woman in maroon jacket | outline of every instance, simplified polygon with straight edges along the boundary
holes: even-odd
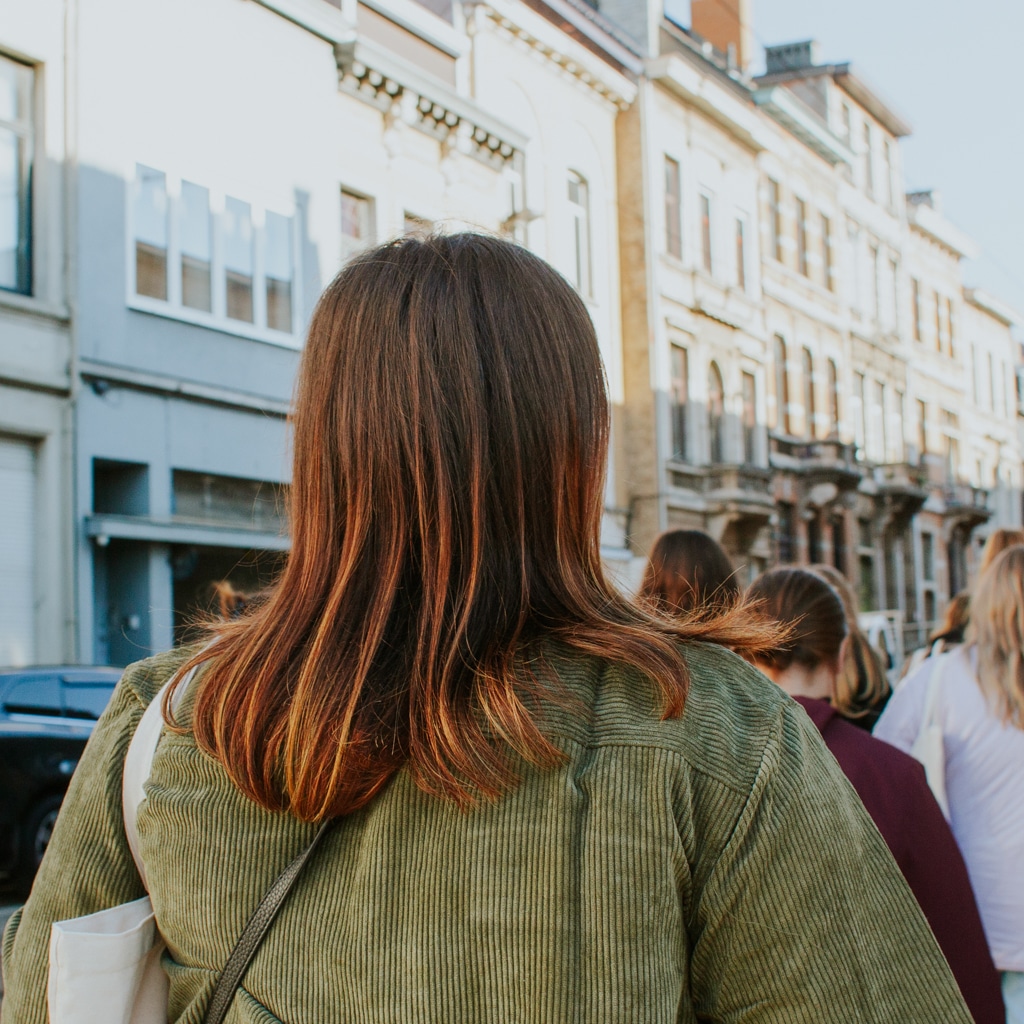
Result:
[[[916,760],[841,718],[830,703],[843,659],[847,630],[843,605],[833,589],[819,576],[800,569],[779,569],[763,574],[748,588],[748,600],[758,603],[764,616],[792,628],[790,639],[782,649],[761,653],[754,664],[804,707],[881,832],[919,903],[978,1024],[1003,1024],[1005,1018],[999,976],[991,959],[967,871],[955,839],[926,782],[923,768]]]

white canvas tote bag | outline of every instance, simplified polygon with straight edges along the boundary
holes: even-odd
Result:
[[[49,951],[48,1003],[50,1024],[167,1024],[168,980],[160,962],[164,944],[158,932],[149,896],[83,917],[52,923]],[[162,703],[168,681],[146,709],[128,748],[123,775],[122,804],[126,835],[142,881],[146,886],[146,874],[139,852],[137,816],[163,726]],[[173,696],[175,708],[195,674],[196,668],[189,672]]]
[[[950,816],[946,789],[945,768],[945,750],[943,732],[936,715],[936,702],[944,669],[948,658],[955,655],[937,656],[927,687],[921,726],[910,752],[924,767],[928,783],[947,821]]]

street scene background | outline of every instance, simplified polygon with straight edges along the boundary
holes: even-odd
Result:
[[[811,40],[815,25],[779,36],[812,10],[770,0],[598,0],[180,0],[42,0],[0,4],[0,666],[123,666],[183,640],[196,616],[215,609],[218,583],[251,594],[270,583],[287,552],[288,415],[305,326],[321,289],[354,253],[401,233],[472,228],[513,238],[551,262],[583,296],[598,332],[614,416],[603,535],[604,561],[625,591],[635,589],[652,539],[669,526],[704,529],[725,547],[744,584],[772,565],[830,563],[854,584],[865,627],[893,674],[936,625],[950,599],[973,581],[980,550],[991,530],[1022,523],[1020,273],[1013,265],[1020,190],[998,216],[1006,140],[946,133],[920,93],[955,90],[997,104],[998,61],[950,83],[949,54],[908,47],[898,58],[919,92],[889,95],[845,48],[842,19],[816,13],[829,49]],[[931,136],[914,154],[950,154],[950,167],[917,157],[908,175],[917,104],[926,110]],[[55,782],[26,808],[43,839]],[[938,4],[929,16],[953,38],[952,9]],[[869,55],[881,70],[895,67],[891,44]],[[27,711],[12,696],[0,713]]]

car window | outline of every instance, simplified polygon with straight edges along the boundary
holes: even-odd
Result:
[[[65,679],[62,688],[64,713],[67,717],[98,719],[108,704],[114,688],[114,682],[102,682],[98,680],[91,680],[87,683],[70,683]]]
[[[29,676],[15,679],[7,685],[0,697],[3,711],[10,713],[57,715],[62,714],[62,703],[59,683],[55,677],[35,677]]]

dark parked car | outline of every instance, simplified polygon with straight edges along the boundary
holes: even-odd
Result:
[[[107,704],[122,670],[102,667],[33,668],[0,670],[0,878],[22,883],[31,880],[49,840],[63,796],[95,722]]]

